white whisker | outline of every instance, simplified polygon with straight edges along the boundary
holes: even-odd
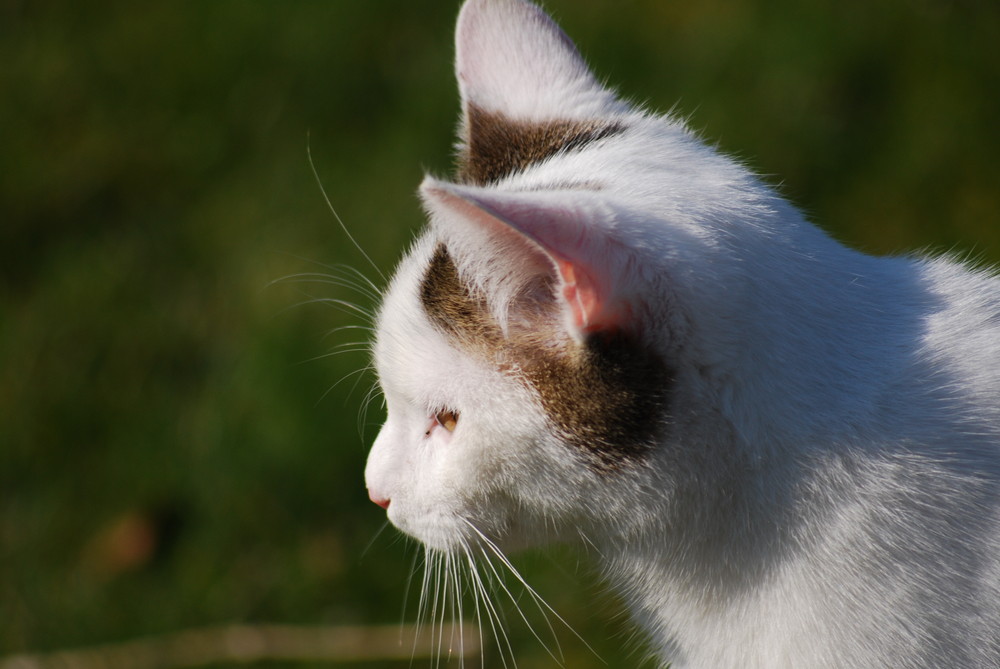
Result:
[[[375,317],[371,311],[350,301],[338,298],[325,298],[313,297],[294,306],[303,306],[313,304],[324,304],[344,313],[348,313],[362,316],[368,323],[374,323]]]
[[[344,354],[357,353],[367,353],[371,350],[366,342],[349,342],[343,344],[337,345],[334,350],[303,360],[298,364],[303,364],[310,363]]]
[[[369,325],[349,324],[350,325],[345,325],[334,328],[325,333],[324,337],[329,337],[345,330],[361,330],[373,335],[376,331],[374,327]]]
[[[300,273],[283,277],[273,281],[268,285],[275,285],[279,283],[331,285],[337,287],[348,288],[373,301],[377,301],[380,297],[380,292],[369,282],[363,284],[350,277],[331,274],[313,273]]]
[[[424,547],[424,567],[417,612],[415,629],[418,637],[422,628],[424,617],[426,614],[426,610],[428,598],[428,589],[432,570],[431,561],[433,556],[430,549]],[[415,638],[414,643],[417,643]]]
[[[451,570],[454,599],[453,612],[454,616],[458,623],[457,630],[455,626],[452,627],[449,653],[452,653],[456,645],[456,631],[457,633],[457,650],[460,661],[460,666],[464,667],[464,609],[462,601],[463,595],[461,584],[461,573],[454,555],[450,555],[449,564]]]
[[[490,594],[482,580],[475,560],[471,552],[467,550],[467,557],[471,580],[477,596],[477,611],[479,599],[483,602],[483,606],[487,614],[487,619],[497,643],[502,664],[505,668],[509,667],[506,657],[510,657],[513,664],[516,668],[516,659],[508,636],[503,627],[501,617],[490,598]]]
[[[444,560],[444,554],[440,553],[436,553],[434,580],[433,586],[434,590],[430,622],[430,626],[432,630],[439,625],[438,621],[439,617],[444,615],[440,612],[443,606],[442,573]],[[438,628],[436,647],[436,666],[440,666],[441,646],[441,639],[443,623],[443,617]]]
[[[364,435],[365,427],[368,423],[367,417],[372,402],[381,395],[381,390],[377,382],[374,382],[369,389],[362,402],[358,415],[358,420],[357,427],[359,435],[364,439]]]
[[[422,553],[419,551],[415,551],[411,563],[411,567],[407,576],[406,587],[404,591],[403,604],[402,611],[400,636],[400,645],[402,645],[402,629],[403,631],[402,621],[405,621],[408,602],[413,580],[418,568],[417,561]],[[426,550],[424,554],[426,564]],[[389,525],[388,520],[385,525]]]
[[[348,399],[352,395],[363,374],[372,370],[370,366],[367,366],[347,373],[325,391],[316,402],[317,406],[323,402],[326,398],[332,392],[343,382],[353,377],[356,379],[355,384],[347,395]]]
[[[385,520],[381,526],[376,532],[365,548],[361,553],[359,559],[363,559],[368,552],[372,547],[378,538],[382,535],[385,530],[390,524],[388,520]]]
[[[295,254],[288,254],[295,258],[321,268],[323,272],[302,272],[288,275],[269,282],[268,287],[283,282],[294,282],[298,280],[307,281],[311,278],[320,279],[328,278],[351,283],[351,287],[374,297],[380,297],[382,290],[367,275],[350,264],[341,263],[329,264]],[[384,275],[379,271],[379,276],[384,279]]]
[[[375,270],[381,278],[385,281],[385,277],[381,270],[365,251],[352,235],[334,208],[328,196],[320,178],[312,157],[310,142],[307,135],[307,155],[310,166],[317,184],[329,209],[333,215],[346,236],[365,259]]]
[[[521,584],[534,601],[552,631],[548,617],[545,612],[551,613],[560,623],[578,639],[599,659],[603,662],[596,650],[563,618],[558,613],[552,606],[533,589],[495,543],[469,521],[465,519],[465,524],[471,528],[483,543]],[[487,561],[492,567],[492,561]],[[558,648],[558,639],[556,643]]]
[[[547,616],[542,608],[538,607],[556,643],[558,655],[550,649],[548,645],[536,631],[534,627],[523,610],[518,600],[507,586],[503,578],[498,571],[487,553],[483,552],[483,556],[487,565],[493,573],[497,583],[502,591],[507,595],[513,605],[515,610],[534,638],[538,641],[553,660],[557,662],[560,666],[564,666],[564,658],[557,639]]]

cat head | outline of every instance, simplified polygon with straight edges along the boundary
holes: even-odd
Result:
[[[663,512],[649,505],[669,503],[668,491],[695,468],[689,445],[721,426],[717,378],[741,352],[738,315],[750,269],[733,256],[769,252],[769,224],[784,206],[742,168],[701,143],[681,122],[635,109],[597,81],[570,40],[538,7],[522,0],[468,0],[460,13],[456,38],[456,67],[462,102],[457,176],[451,181],[428,177],[419,189],[430,223],[398,268],[380,310],[374,356],[389,415],[370,453],[366,476],[371,498],[387,508],[390,521],[432,548],[449,549],[483,534],[508,546],[557,539],[613,524],[620,530]]]

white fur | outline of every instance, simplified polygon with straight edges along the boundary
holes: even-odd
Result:
[[[609,474],[592,471],[553,433],[537,398],[515,379],[458,347],[430,324],[416,292],[438,240],[457,248],[462,274],[490,293],[491,308],[501,315],[516,294],[519,277],[543,271],[545,245],[498,243],[429,181],[424,189],[432,224],[399,267],[381,310],[374,358],[388,402],[388,419],[372,450],[365,478],[374,497],[391,500],[389,520],[435,549],[452,550],[476,540],[467,520],[504,548],[569,539],[594,543],[609,580],[622,591],[665,662],[698,669],[1000,667],[1000,280],[946,259],[872,258],[837,244],[741,167],[698,141],[681,123],[627,108],[596,82],[572,47],[538,10],[522,0],[470,0],[462,10],[458,38],[458,67],[463,97],[518,118],[615,118],[627,124],[627,132],[579,152],[561,154],[490,187],[452,187],[488,213],[550,207],[574,210],[582,222],[586,262],[633,304],[634,326],[676,369],[669,435],[645,463]],[[461,411],[454,434],[438,427],[424,436],[433,413],[445,407]],[[585,194],[567,184],[589,184]]]
[[[491,2],[466,4],[459,16],[456,43],[456,74],[463,99],[489,109],[504,109],[521,119],[586,118],[626,108],[614,95],[600,87],[568,38],[542,11],[533,5],[517,1],[501,0]],[[495,58],[494,54],[504,54],[502,59]]]

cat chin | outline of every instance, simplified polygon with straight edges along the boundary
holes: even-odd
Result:
[[[395,509],[390,506],[387,516],[390,521],[397,529],[416,540],[430,550],[448,553],[460,551],[464,545],[468,544],[474,534],[459,517],[449,515],[437,514],[404,513],[399,511],[397,504]]]
[[[442,528],[441,530],[422,533],[422,537],[407,533],[415,538],[429,550],[445,553],[463,553],[470,549],[473,553],[491,553],[499,552],[509,556],[525,551],[542,548],[562,542],[556,541],[551,537],[544,537],[530,533],[510,532],[499,533],[473,532],[450,533]]]
[[[428,550],[443,553],[463,553],[471,551],[477,552],[490,546],[505,552],[518,549],[516,544],[509,544],[509,535],[505,533],[499,536],[479,530],[472,521],[465,520],[459,517],[441,518],[438,522],[419,521],[415,523],[393,522],[396,527],[419,542]]]
[[[502,504],[494,502],[490,513],[452,513],[445,511],[434,513],[406,513],[390,507],[388,517],[395,527],[433,551],[447,553],[456,553],[471,550],[475,552],[495,550],[508,554],[539,548],[554,544],[571,542],[572,537],[553,533],[552,524],[534,523],[495,512],[501,510]]]

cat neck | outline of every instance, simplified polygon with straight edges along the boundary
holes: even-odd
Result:
[[[682,370],[681,386],[694,390],[677,398],[674,429],[681,442],[658,454],[653,469],[661,478],[633,497],[635,508],[650,508],[632,526],[607,527],[603,566],[666,656],[674,652],[673,639],[689,653],[690,666],[776,666],[765,650],[781,646],[780,639],[812,639],[806,650],[819,666],[838,652],[844,666],[866,666],[823,644],[837,642],[832,628],[861,639],[871,629],[890,625],[893,611],[879,602],[890,601],[898,580],[885,585],[871,579],[864,566],[874,559],[871,533],[884,526],[896,545],[916,545],[951,532],[927,530],[933,514],[963,516],[962,505],[975,498],[987,509],[996,488],[965,483],[961,499],[948,491],[956,477],[995,470],[996,382],[967,383],[980,369],[991,369],[989,348],[975,338],[977,323],[962,300],[998,300],[996,281],[983,275],[978,290],[964,296],[959,288],[974,277],[944,261],[868,257],[846,248],[805,224],[774,244],[770,258],[758,249],[746,257],[745,283],[734,300],[740,306],[700,321],[698,360],[711,362]],[[859,620],[841,620],[837,602],[845,598],[868,603]],[[936,510],[905,524],[892,514],[909,504]],[[959,433],[967,452],[964,465],[950,464]],[[951,376],[959,362],[967,372],[960,383]],[[947,555],[947,544],[931,549]],[[906,503],[895,496],[906,490]]]
[[[705,390],[697,400],[731,425],[732,438],[748,448],[754,459],[789,458],[831,444],[839,444],[884,428],[886,421],[912,414],[912,404],[921,402],[905,384],[916,368],[926,364],[918,352],[927,317],[940,299],[923,265],[904,258],[872,258],[842,246],[789,209],[779,225],[782,234],[740,256],[743,284],[730,308],[702,316],[709,324],[692,337],[701,346],[695,357],[708,361],[700,365],[692,384]]]

